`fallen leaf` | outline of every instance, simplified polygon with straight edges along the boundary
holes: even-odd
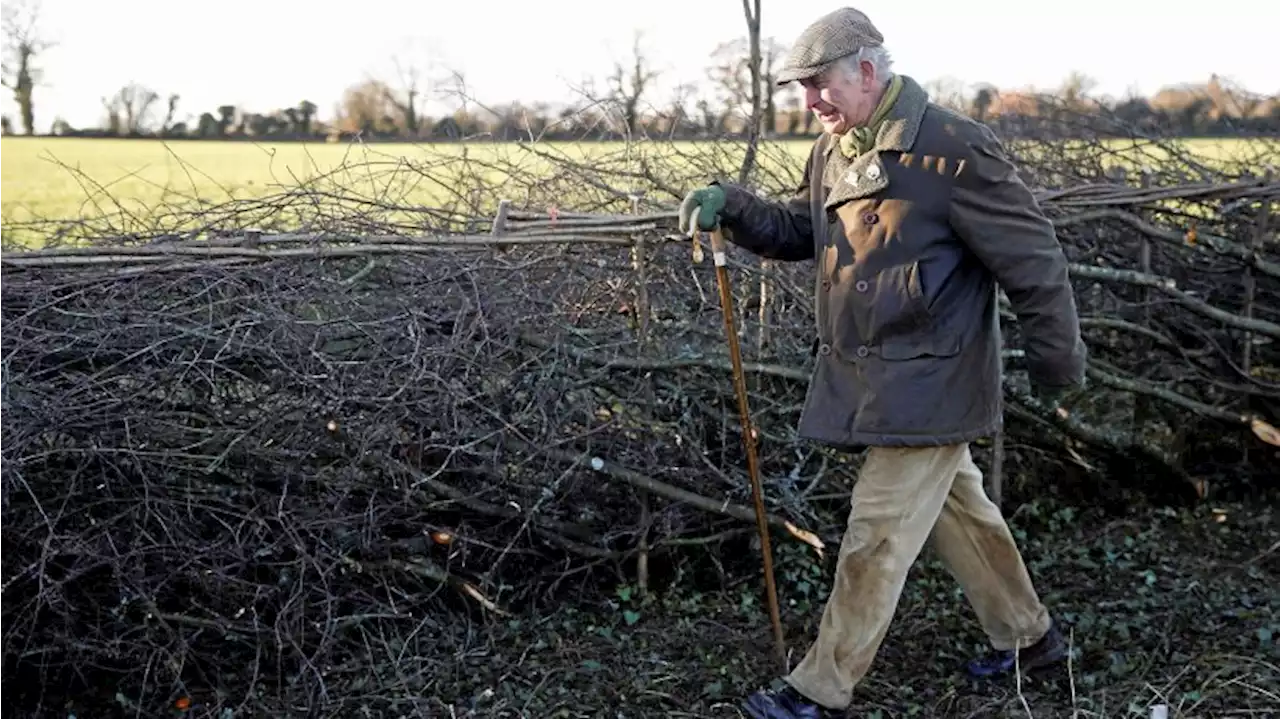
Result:
[[[819,557],[822,558],[824,545],[820,538],[812,532],[805,530],[799,528],[789,521],[784,523],[787,530],[795,537],[801,541],[813,547],[816,551]]]
[[[1254,434],[1263,441],[1274,446],[1280,446],[1280,431],[1260,418],[1254,417],[1250,423],[1251,428]]]

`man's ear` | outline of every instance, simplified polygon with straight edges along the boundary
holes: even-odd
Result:
[[[875,75],[875,67],[868,61],[864,60],[859,63],[861,82],[865,91],[871,91],[875,89],[877,83],[877,79]]]

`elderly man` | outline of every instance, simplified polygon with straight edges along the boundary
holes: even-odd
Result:
[[[824,131],[811,149],[799,191],[785,203],[768,202],[735,185],[717,182],[688,194],[680,211],[682,230],[722,227],[728,240],[761,256],[783,260],[816,260],[816,364],[798,430],[801,437],[845,448],[869,448],[854,488],[832,588],[816,639],[796,668],[774,689],[761,691],[747,699],[747,712],[754,718],[816,718],[846,707],[883,641],[910,567],[928,538],[968,598],[995,651],[968,664],[971,674],[984,676],[1056,663],[1065,657],[1065,641],[1039,598],[999,509],[985,495],[968,443],[999,431],[1002,419],[1001,348],[996,284],[1005,290],[1025,337],[1027,363],[1033,389],[1048,402],[1083,383],[1086,356],[1065,258],[1054,232],[992,131],[978,122],[934,105],[911,77],[891,74],[882,36],[864,13],[845,7],[816,20],[799,38],[779,74],[780,83],[799,82]]]

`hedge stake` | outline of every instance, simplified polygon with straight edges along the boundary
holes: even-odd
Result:
[[[714,264],[720,293],[720,300],[732,365],[732,369],[752,491],[758,532],[760,538],[766,589],[778,659],[785,672],[786,666],[786,650],[773,571],[771,544],[756,451],[757,434],[751,425],[746,386],[737,332],[735,327],[730,284],[726,266],[726,243],[721,230],[718,226],[709,232]],[[701,250],[698,236],[701,232],[694,218],[692,231],[695,263],[701,260]]]

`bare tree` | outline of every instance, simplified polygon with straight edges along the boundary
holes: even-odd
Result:
[[[442,83],[437,76],[437,55],[434,47],[421,45],[418,40],[405,42],[403,47],[391,56],[395,79],[383,83],[387,100],[396,110],[398,122],[404,135],[413,138],[421,136],[424,130],[426,107],[433,92],[438,92]]]
[[[640,102],[651,82],[657,77],[657,73],[649,67],[649,63],[641,47],[641,35],[638,31],[634,36],[632,56],[629,69],[621,62],[616,63],[612,74],[609,79],[611,99],[620,107],[626,134],[633,137],[640,128]]]
[[[1089,104],[1089,95],[1097,87],[1097,81],[1093,78],[1078,71],[1072,71],[1063,82],[1060,88],[1059,93],[1067,108],[1076,111],[1085,110]]]
[[[2,66],[0,70],[0,83],[12,92],[19,108],[24,132],[28,135],[34,135],[33,89],[42,79],[41,70],[35,65],[38,58],[54,44],[43,37],[39,25],[40,0],[15,0],[4,3],[0,25],[4,43]]]
[[[454,98],[459,104],[459,111],[465,114],[469,113],[469,103],[471,98],[465,74],[459,70],[454,69],[449,71],[448,76],[438,93],[442,96]]]
[[[700,116],[702,129],[705,134],[712,135],[723,129],[723,119],[721,115],[717,113],[710,100],[704,95],[696,100],[696,107]]]
[[[748,145],[739,174],[739,183],[745,183],[755,164],[758,143],[760,134],[762,101],[760,29],[761,0],[743,0],[743,9],[748,29],[749,51],[749,72],[751,83],[751,113],[748,125]]]
[[[667,114],[667,125],[666,132],[674,134],[681,134],[691,122],[691,114],[689,108],[690,100],[695,96],[696,88],[692,83],[680,83],[673,88]]]
[[[134,135],[142,134],[153,106],[159,98],[159,94],[147,87],[134,83],[122,87],[111,97],[102,100],[108,119],[108,128],[113,134]],[[176,105],[176,95],[174,100]]]
[[[722,94],[728,112],[742,112],[749,123],[752,116],[753,102],[753,84],[751,72],[750,39],[743,37],[718,45],[712,53],[713,64],[708,68],[708,77]],[[785,48],[773,38],[765,38],[760,41],[761,60],[758,78],[759,92],[762,98],[759,112],[761,125],[759,134],[766,137],[777,131],[778,97],[782,91],[776,87],[776,73]]]
[[[396,109],[400,116],[401,129],[407,137],[416,138],[421,130],[420,107],[418,100],[421,96],[424,72],[415,64],[403,62],[400,57],[393,58],[399,82],[397,91],[387,85],[383,85],[386,98]]]
[[[445,76],[433,93],[438,99],[455,104],[456,108],[450,116],[442,117],[432,128],[432,137],[459,139],[479,134],[483,130],[480,116],[485,113],[496,117],[498,113],[477,99],[469,87],[465,74],[461,70],[450,68],[445,72]]]
[[[171,93],[167,99],[167,107],[166,114],[162,122],[160,130],[160,135],[166,135],[173,124],[175,114],[180,97],[177,93]]]

